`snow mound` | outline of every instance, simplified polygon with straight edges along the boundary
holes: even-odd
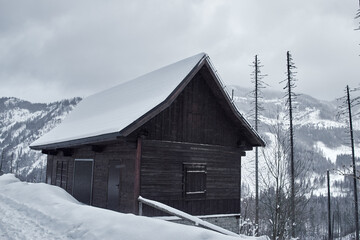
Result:
[[[244,236],[236,237],[227,236],[216,232],[196,227],[167,222],[163,220],[146,217],[136,216],[132,214],[125,214],[81,204],[65,191],[58,187],[41,183],[29,183],[21,182],[11,174],[6,174],[0,177],[0,222],[0,239],[84,239],[88,240],[95,239],[113,239],[136,240],[147,239],[166,240],[170,239],[175,240],[181,240],[185,239],[194,240],[228,240],[232,239],[255,240],[265,240],[266,238],[257,238]]]

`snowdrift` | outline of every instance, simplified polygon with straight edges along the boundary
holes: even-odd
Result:
[[[189,226],[168,222],[162,220],[138,216],[131,214],[125,214],[81,204],[65,191],[58,187],[49,185],[42,183],[29,183],[21,182],[11,174],[6,174],[0,177],[0,226],[0,239],[84,239],[88,240],[95,239],[112,239],[135,240],[149,239],[164,240],[182,240],[186,239],[193,240],[228,240],[232,239],[255,240],[265,240],[265,237],[259,238],[249,237],[245,236],[235,237],[228,236],[208,230],[197,227]]]

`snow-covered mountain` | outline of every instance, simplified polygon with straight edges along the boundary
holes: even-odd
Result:
[[[2,171],[15,173],[21,178],[30,181],[39,181],[43,179],[46,156],[37,151],[30,150],[29,145],[36,139],[60,123],[63,118],[80,102],[81,98],[76,98],[64,100],[47,104],[41,103],[33,103],[15,98],[0,98],[0,158],[2,167]]]
[[[298,145],[305,145],[310,148],[315,148],[315,150],[335,164],[337,155],[346,153],[350,153],[348,146],[349,138],[347,130],[348,126],[347,122],[337,118],[338,108],[338,101],[331,102],[318,100],[308,95],[298,95],[295,100],[294,105],[295,107],[293,112],[294,118],[293,122],[295,129],[295,136]],[[268,91],[264,91],[262,100],[260,100],[263,108],[260,112],[260,120],[261,122],[259,132],[265,136],[265,133],[271,132],[271,127],[277,123],[277,116],[285,129],[288,123],[288,112],[285,104],[284,93]],[[237,87],[231,87],[235,90],[234,101],[243,114],[248,117],[251,124],[253,100],[249,94],[250,90]],[[360,123],[359,119],[354,119],[353,124],[356,133],[360,133]]]
[[[308,173],[310,183],[316,188],[315,194],[326,194],[325,178],[327,169],[342,169],[344,165],[351,166],[351,160],[350,156],[351,152],[348,125],[346,118],[340,118],[337,116],[339,111],[339,102],[335,100],[333,101],[324,101],[316,99],[308,95],[299,94],[295,100],[293,114],[294,118],[293,122],[295,139],[295,158],[301,159],[308,163],[311,171]],[[277,123],[285,130],[289,127],[288,111],[286,106],[284,97],[285,93],[265,90],[263,93],[263,97],[260,101],[263,109],[260,112],[260,117],[259,132],[270,147],[274,134],[274,129]],[[253,123],[253,108],[254,102],[250,89],[246,89],[235,86],[228,86],[227,89],[230,93],[234,89],[234,95],[233,100],[239,109],[252,125]],[[344,177],[333,171],[332,178],[332,183],[336,185],[338,190],[336,194],[343,195],[349,194],[350,181],[345,181]],[[244,164],[248,174],[248,182],[253,182],[253,154],[248,154],[247,159]],[[356,147],[359,150],[360,122],[359,118],[354,118],[353,122]],[[357,150],[355,155],[359,156]]]
[[[353,214],[354,210],[353,181],[352,176],[345,176],[339,172],[350,170],[351,161],[350,138],[346,117],[340,120],[337,117],[339,101],[321,101],[307,95],[299,95],[296,99],[293,113],[294,121],[295,162],[299,161],[305,164],[305,174],[296,178],[297,183],[302,184],[304,193],[308,200],[307,205],[302,207],[303,219],[298,225],[303,235],[302,239],[322,239],[327,237],[327,224],[326,217],[328,212],[327,207],[327,182],[326,171],[330,169],[331,199],[331,207],[333,215],[334,236],[340,237],[355,232]],[[289,121],[283,92],[264,91],[262,103],[263,109],[260,113],[260,121],[259,133],[267,142],[266,150],[275,151],[273,140],[275,135],[275,127],[280,125],[279,129],[288,130]],[[251,211],[254,207],[254,154],[249,153],[243,161],[243,200],[244,208],[250,209],[249,217],[253,219],[255,213]],[[246,116],[250,123],[255,122],[251,119],[253,114],[251,110],[254,104],[250,94],[251,90],[232,86],[226,88],[230,92],[234,89],[234,101],[242,113]],[[360,132],[358,115],[359,109],[353,108],[353,112],[355,116],[353,120],[355,147],[356,156],[359,156],[359,140]],[[265,180],[273,179],[262,157],[262,150],[259,160],[259,168],[260,176],[271,176]],[[273,186],[259,177],[260,189],[260,198]],[[266,220],[267,214],[259,217]],[[287,145],[290,138],[285,136],[286,141]],[[268,206],[266,201],[264,211]],[[359,164],[360,159],[356,158]],[[266,226],[266,223],[261,226]]]

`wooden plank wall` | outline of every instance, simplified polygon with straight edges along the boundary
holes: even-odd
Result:
[[[194,214],[237,213],[239,204],[239,181],[240,161],[242,153],[239,149],[230,147],[223,147],[211,145],[196,144],[150,140],[143,140],[143,149],[141,173],[141,194],[143,197],[159,201],[189,213]],[[206,163],[207,174],[206,187],[206,199],[188,200],[184,198],[183,189],[183,163]],[[145,214],[152,215],[152,211],[144,209]]]
[[[227,117],[227,114],[221,106],[213,92],[202,75],[199,72],[194,78],[168,108],[164,110],[146,123],[138,130],[146,129],[148,133],[147,139],[172,141],[183,142],[201,143],[226,146],[232,146],[236,147],[241,138],[242,134],[239,129],[235,127],[234,123]],[[133,135],[139,134],[136,131]]]
[[[105,147],[104,152],[96,152],[92,151],[91,146],[83,146],[74,150],[74,154],[69,157],[65,157],[61,151],[55,156],[48,156],[48,160],[52,159],[52,184],[55,184],[56,170],[57,161],[68,161],[68,175],[66,191],[72,194],[74,163],[74,159],[94,159],[93,180],[92,205],[99,207],[106,208],[107,200],[107,193],[108,171],[109,161],[120,161],[120,163],[125,165],[122,174],[121,185],[120,211],[128,213],[133,211],[134,205],[134,165],[136,145],[135,143],[124,142],[123,141],[115,143],[109,144]]]

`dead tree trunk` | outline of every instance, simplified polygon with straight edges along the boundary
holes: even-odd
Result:
[[[254,118],[255,126],[255,130],[258,131],[259,121],[259,113],[263,108],[260,102],[262,98],[262,94],[261,89],[265,87],[265,83],[261,80],[267,75],[261,74],[261,68],[262,66],[260,60],[259,60],[257,55],[255,55],[255,59],[252,66],[254,67],[254,69],[251,75],[252,75],[252,83],[254,83],[255,87],[254,91],[252,91],[252,93],[254,108],[253,107],[252,112]],[[258,147],[255,147],[255,223],[257,227],[258,230],[259,227],[259,172],[258,165],[259,167]]]
[[[255,150],[255,223],[258,228],[259,225],[259,189],[258,170],[258,147],[256,147]],[[257,54],[255,57],[255,130],[258,131],[258,63]]]
[[[352,160],[353,173],[354,189],[354,194],[355,212],[354,210],[355,216],[355,225],[356,223],[355,230],[356,240],[359,240],[359,226],[358,207],[358,203],[357,186],[356,167],[355,159],[354,142],[353,132],[352,119],[351,105],[349,88],[348,86],[346,87],[347,95],[348,113],[349,117],[349,121],[350,135],[351,140]]]
[[[328,196],[328,239],[331,240],[333,239],[332,233],[331,220],[331,210],[330,193],[330,179],[329,170],[327,170],[327,180]]]
[[[294,68],[293,64],[291,62],[291,56],[288,50],[287,55],[287,83],[288,97],[287,102],[288,100],[289,116],[289,120],[290,128],[289,126],[290,136],[290,166],[291,188],[291,235],[294,239],[296,234],[295,228],[296,226],[295,207],[295,187],[294,154],[294,144],[293,123],[293,109],[292,104],[293,94],[292,89],[294,85],[293,83],[292,68]]]

